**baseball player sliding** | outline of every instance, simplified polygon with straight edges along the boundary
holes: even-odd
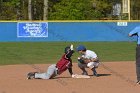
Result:
[[[35,72],[31,72],[27,74],[27,79],[51,79],[58,75],[62,74],[62,73],[68,69],[69,72],[72,77],[75,77],[74,73],[73,75],[72,66],[72,59],[71,58],[74,52],[73,47],[73,45],[66,47],[64,51],[64,53],[61,58],[58,62],[57,64],[53,64],[50,66],[48,68],[47,72],[41,73]]]
[[[79,45],[76,50],[80,53],[78,54],[82,54],[80,55],[82,56],[78,57],[78,64],[79,68],[83,71],[82,75],[88,75],[87,70],[86,72],[85,68],[90,68],[93,72],[93,76],[97,76],[96,77],[98,76],[96,69],[97,67],[98,69],[99,64],[99,60],[96,53],[94,51],[88,50],[87,50],[85,46],[81,45]]]

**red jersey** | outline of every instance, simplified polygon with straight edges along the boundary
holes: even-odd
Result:
[[[71,58],[67,58],[65,53],[61,58],[56,65],[56,66],[58,69],[58,74],[60,74],[67,70],[67,69],[72,67],[72,62]]]

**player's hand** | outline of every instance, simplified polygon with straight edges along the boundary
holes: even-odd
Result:
[[[73,44],[71,44],[70,49],[73,50]]]
[[[83,63],[81,64],[85,64],[85,63],[82,57],[78,57],[78,62]]]
[[[90,62],[91,62],[91,60],[86,58],[82,60],[84,60],[84,64],[85,62],[86,64]]]
[[[78,61],[83,64],[87,64],[87,63],[91,62],[91,60],[86,58],[80,57],[78,57]]]
[[[80,57],[76,58],[79,60],[82,58]]]

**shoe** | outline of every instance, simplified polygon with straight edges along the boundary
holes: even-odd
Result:
[[[27,75],[27,79],[34,79],[35,78],[35,74],[39,72],[29,72]]]
[[[88,73],[87,72],[83,72],[82,75],[88,75]]]
[[[94,76],[98,77],[98,74],[94,72],[93,75]]]
[[[137,84],[140,84],[140,81],[137,81]]]
[[[97,68],[93,68],[92,70],[93,72],[93,76],[99,77],[98,76],[96,69]]]

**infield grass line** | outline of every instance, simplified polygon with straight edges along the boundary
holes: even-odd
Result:
[[[121,61],[134,61],[135,59],[135,52],[136,42],[98,42],[0,42],[0,65],[19,64],[28,64],[26,63],[33,64],[41,64],[56,63],[60,59],[64,52],[64,48],[72,43],[74,46],[75,49],[78,45],[85,45],[87,48],[88,49],[95,51],[100,59],[100,61],[104,62]],[[73,62],[77,62],[77,57],[80,55],[76,52],[75,52],[72,58],[73,60]]]

